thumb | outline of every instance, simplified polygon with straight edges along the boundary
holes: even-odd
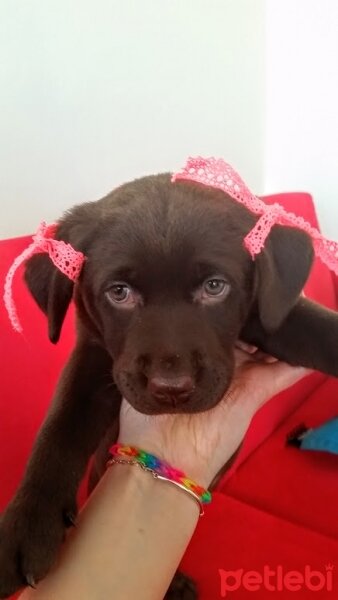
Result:
[[[275,395],[283,391],[296,383],[304,377],[312,372],[312,371],[303,367],[295,366],[291,366],[284,362],[279,361],[272,363],[263,363],[256,365],[250,370],[249,381],[247,381],[253,390],[255,390],[253,401],[256,410],[262,406],[266,402]]]

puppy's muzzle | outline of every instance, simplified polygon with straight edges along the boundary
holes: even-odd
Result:
[[[190,375],[169,376],[165,376],[158,374],[154,374],[148,379],[147,388],[148,393],[153,397],[155,401],[175,407],[189,401],[195,389],[194,381]]]

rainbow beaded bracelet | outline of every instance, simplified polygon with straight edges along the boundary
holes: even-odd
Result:
[[[212,498],[210,492],[190,479],[184,472],[173,467],[168,463],[149,453],[141,449],[116,443],[109,450],[111,457],[106,466],[110,466],[117,463],[120,464],[139,465],[143,470],[150,472],[154,478],[161,480],[166,481],[175,485],[186,492],[197,501],[200,509],[200,516],[204,515],[203,505],[210,503]]]

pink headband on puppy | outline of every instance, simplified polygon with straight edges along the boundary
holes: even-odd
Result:
[[[338,244],[323,237],[318,230],[314,228],[301,217],[285,211],[281,205],[276,204],[269,206],[252,194],[237,172],[227,163],[222,159],[196,157],[188,159],[187,163],[180,172],[173,174],[172,181],[183,180],[188,180],[221,190],[243,205],[256,215],[261,215],[254,227],[244,239],[244,244],[253,259],[264,247],[265,242],[272,228],[276,224],[294,226],[308,233],[312,239],[315,253],[328,267],[338,275]],[[42,222],[33,238],[33,242],[15,259],[6,276],[4,292],[4,302],[13,328],[19,332],[23,332],[17,313],[13,297],[12,288],[13,278],[18,267],[26,260],[37,253],[47,252],[54,265],[65,275],[74,282],[78,279],[84,262],[86,258],[83,253],[75,250],[70,244],[63,241],[54,239],[57,224],[47,225]]]
[[[60,240],[55,240],[54,236],[57,228],[57,224],[46,225],[46,223],[42,222],[33,238],[33,242],[15,259],[8,272],[5,280],[4,293],[4,302],[13,328],[18,332],[22,333],[23,330],[18,317],[13,297],[12,285],[14,276],[16,271],[21,264],[35,254],[46,252],[55,266],[65,275],[74,282],[78,279],[84,262],[86,258],[83,253],[75,250],[70,244]]]
[[[328,267],[338,275],[338,243],[327,239],[321,235],[319,231],[302,218],[284,210],[282,206],[276,203],[269,206],[262,200],[252,194],[237,172],[227,163],[222,159],[195,157],[190,157],[182,170],[172,176],[172,181],[183,180],[189,180],[222,190],[233,199],[239,202],[256,215],[261,215],[253,228],[244,239],[244,245],[254,260],[264,247],[266,239],[275,224],[287,225],[299,228],[309,234],[312,239],[315,253]]]

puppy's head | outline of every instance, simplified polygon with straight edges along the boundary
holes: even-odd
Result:
[[[86,254],[87,258],[79,281],[75,286],[54,267],[46,255],[37,255],[27,262],[26,281],[38,304],[48,316],[50,339],[57,342],[69,302],[74,297],[80,322],[84,331],[105,348],[112,358],[114,379],[121,392],[135,408],[146,413],[177,412],[195,412],[208,409],[219,401],[231,382],[234,362],[234,345],[245,322],[253,310],[258,310],[264,327],[269,331],[278,328],[296,301],[308,275],[312,259],[311,245],[305,234],[290,228],[275,227],[263,252],[254,263],[243,246],[243,238],[255,224],[255,217],[244,208],[221,192],[187,182],[171,183],[168,174],[141,179],[122,186],[100,201],[76,207],[60,221],[57,237],[67,241]]]

